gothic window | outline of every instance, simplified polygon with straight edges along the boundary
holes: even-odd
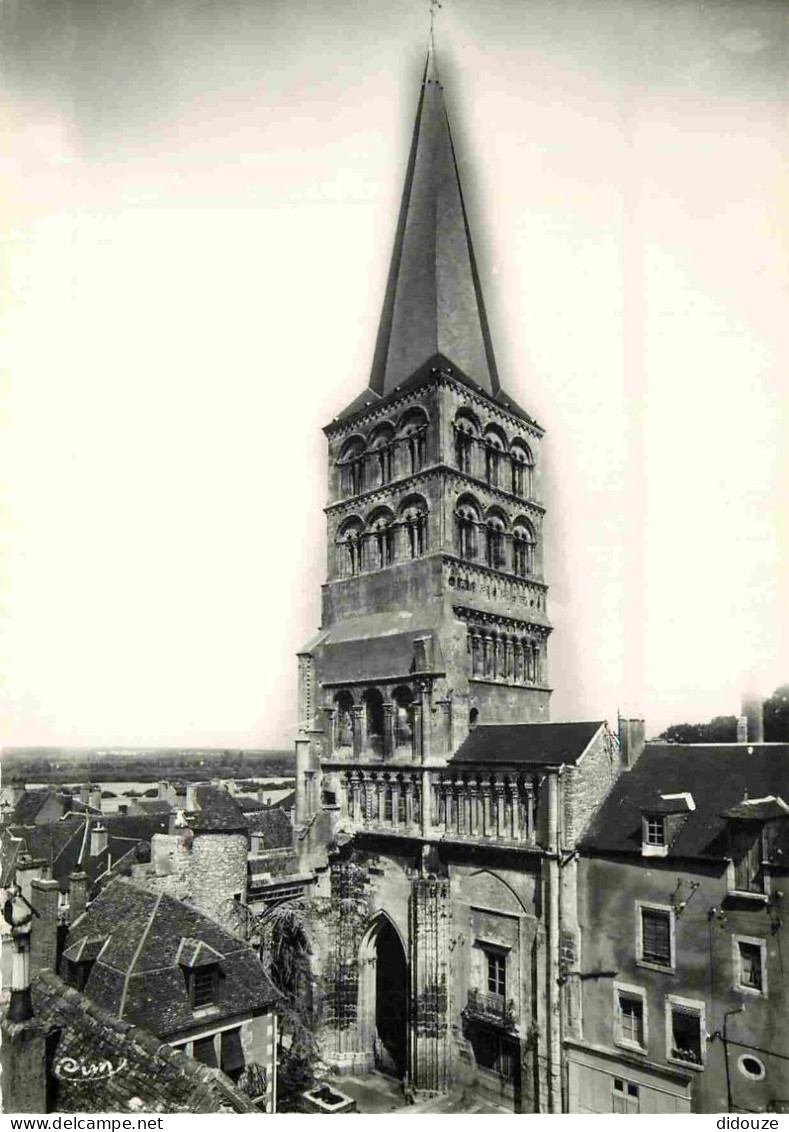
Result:
[[[346,442],[340,454],[339,460],[340,474],[340,489],[343,496],[350,497],[359,494],[365,490],[365,444],[362,438],[355,437]]]
[[[400,423],[398,433],[405,445],[406,455],[406,463],[405,474],[414,474],[423,468],[426,462],[426,444],[428,420],[424,411],[420,408],[414,408],[407,411]]]
[[[383,568],[389,566],[394,560],[394,530],[392,513],[386,509],[381,509],[373,514],[368,525],[370,533],[368,544],[371,549],[371,556],[373,568]]]
[[[485,474],[488,485],[495,487],[510,486],[501,482],[505,445],[503,436],[498,429],[491,426],[487,430],[484,437],[485,449]]]
[[[334,698],[334,703],[337,709],[336,722],[337,747],[353,747],[353,720],[352,711],[354,704],[353,698],[350,692],[344,690],[337,693]]]
[[[339,573],[343,576],[350,577],[360,574],[363,568],[363,523],[357,516],[345,521],[339,529],[337,540]]]
[[[532,481],[533,459],[529,448],[522,440],[515,440],[512,445],[510,452],[512,476],[512,493],[524,498],[532,498]]]
[[[519,518],[513,528],[513,571],[517,576],[525,577],[531,574],[533,570],[533,556],[535,541],[531,526],[525,519]]]
[[[506,524],[502,515],[497,512],[489,512],[486,521],[486,560],[489,567],[501,570],[506,569],[505,534]]]
[[[460,557],[471,562],[477,558],[477,529],[479,525],[479,510],[474,500],[469,497],[462,497],[457,503],[455,511],[456,541],[457,550]]]

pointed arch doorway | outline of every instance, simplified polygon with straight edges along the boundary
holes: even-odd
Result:
[[[361,1040],[371,1052],[375,1069],[399,1079],[405,1078],[407,1065],[408,1003],[408,969],[405,948],[399,932],[387,914],[381,911],[375,917],[363,939],[360,949],[359,1018]]]

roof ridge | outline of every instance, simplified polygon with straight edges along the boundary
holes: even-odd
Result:
[[[149,932],[160,906],[164,893],[160,892],[157,897],[152,911],[138,944],[126,973],[121,999],[118,1016],[122,1018],[125,1007],[131,973],[139,957]]]

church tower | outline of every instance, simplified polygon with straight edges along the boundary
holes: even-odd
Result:
[[[480,1091],[518,1111],[561,1111],[561,1028],[577,1036],[576,988],[563,989],[560,973],[581,944],[572,902],[572,850],[590,815],[619,771],[605,723],[549,723],[547,587],[543,576],[542,429],[500,386],[445,107],[432,50],[424,72],[396,237],[369,385],[325,430],[329,445],[328,576],[323,588],[321,629],[300,654],[295,833],[301,880],[308,884],[306,925],[320,999],[322,1057],[339,1072],[364,1073],[376,1068],[400,1079],[411,1098],[443,1093],[473,1071]]]
[[[328,576],[323,588],[321,630],[299,656],[299,822],[320,810],[319,785],[323,760],[439,764],[449,758],[477,723],[545,722],[549,714],[547,587],[543,575],[543,518],[540,446],[544,431],[500,386],[442,89],[431,47],[424,72],[389,277],[368,387],[328,426],[329,496],[327,508]]]

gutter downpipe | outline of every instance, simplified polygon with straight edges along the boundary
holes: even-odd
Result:
[[[563,766],[549,768],[548,791],[548,827],[547,832],[548,852],[548,985],[549,1071],[549,1111],[553,1114],[562,1113],[561,1060],[562,1041],[561,1028],[561,989],[559,979],[560,901],[559,824],[559,778],[564,770]]]

